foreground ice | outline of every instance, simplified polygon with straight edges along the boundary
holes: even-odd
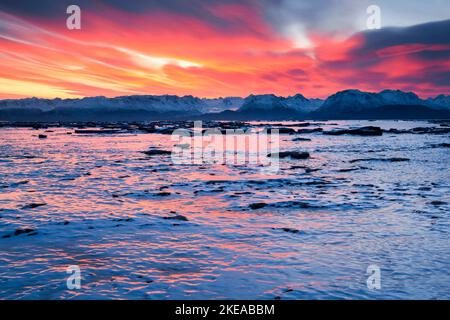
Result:
[[[264,175],[256,166],[210,165],[176,165],[165,155],[147,156],[140,152],[151,147],[169,151],[173,146],[170,136],[150,133],[124,134],[67,134],[70,128],[54,128],[48,132],[23,128],[0,128],[0,299],[118,298],[139,299],[199,299],[222,298],[248,299],[397,298],[450,298],[449,244],[450,174],[448,156],[448,134],[385,134],[381,136],[324,135],[320,132],[282,136],[281,150],[300,150],[311,154],[309,159],[282,159],[280,172]],[[326,130],[368,125],[397,130],[433,126],[427,122],[393,122],[340,121],[321,125]],[[66,269],[70,264],[81,267],[82,281],[80,290],[68,290]],[[382,289],[373,291],[366,287],[368,265],[380,266]],[[38,134],[45,134],[47,138],[38,140]],[[387,161],[390,159],[408,159],[404,161]]]

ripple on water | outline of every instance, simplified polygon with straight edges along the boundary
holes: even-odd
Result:
[[[168,157],[143,157],[140,152],[151,146],[168,151],[174,145],[167,134],[66,135],[66,128],[55,128],[45,133],[49,138],[36,141],[37,130],[0,128],[0,157],[0,297],[36,299],[79,298],[129,298],[133,299],[178,298],[302,299],[317,298],[449,298],[450,273],[447,266],[450,256],[448,249],[450,172],[445,147],[436,147],[448,142],[447,136],[424,134],[395,134],[378,137],[328,136],[319,132],[305,133],[311,142],[286,136],[280,145],[285,150],[299,150],[311,153],[311,158],[304,160],[282,159],[280,172],[269,175],[262,174],[257,167],[222,165],[173,165]],[[67,265],[80,265],[83,277],[83,291],[68,290],[65,285]],[[381,266],[383,290],[378,292],[369,291],[366,286],[366,270],[371,263]],[[386,130],[425,127],[426,123],[381,121],[376,124]],[[360,121],[320,124],[326,130],[375,124]],[[367,159],[396,159],[408,157],[409,161],[384,161]]]

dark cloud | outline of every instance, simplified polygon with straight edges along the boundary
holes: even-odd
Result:
[[[92,7],[94,1],[79,0],[75,1],[61,0],[57,1],[51,0],[23,0],[19,1],[15,0],[0,0],[0,10],[8,13],[17,15],[22,18],[31,17],[41,17],[46,18],[53,17],[66,14],[66,9],[69,5],[76,4],[82,6],[87,6]]]
[[[433,78],[425,78],[427,79],[432,83],[438,86],[446,86],[448,89],[450,82],[450,71],[438,71],[440,72],[435,72],[430,75]]]
[[[361,32],[353,36],[361,40],[355,42],[359,44],[349,51],[346,57],[337,61],[328,61],[320,63],[320,68],[333,74],[334,79],[351,86],[359,87],[363,84],[373,87],[378,87],[384,84],[392,84],[401,83],[404,87],[409,86],[413,88],[425,83],[431,84],[437,87],[450,87],[450,72],[444,64],[450,60],[450,20],[432,22],[409,27],[383,28],[379,30]],[[386,62],[401,60],[403,57],[408,58],[400,67],[407,71],[409,62],[413,64],[410,74],[398,76],[389,74],[393,64],[382,65]],[[378,72],[370,71],[377,67]],[[423,62],[423,68],[417,68]]]
[[[428,67],[423,69],[421,74],[417,75],[413,75],[406,77],[398,77],[393,80],[418,85],[422,84],[426,82],[430,83],[436,86],[449,87],[450,83],[450,71],[442,70],[441,66],[434,66]]]
[[[409,27],[395,28],[385,28],[378,30],[360,32],[353,36],[361,39],[360,44],[350,50],[346,58],[338,61],[324,62],[320,65],[329,70],[344,70],[348,69],[359,70],[364,70],[375,65],[379,64],[388,59],[404,55],[420,61],[427,61],[439,63],[439,61],[446,61],[450,60],[450,32],[450,19],[445,21],[433,22]],[[380,55],[380,52],[393,47],[398,47],[394,52]],[[405,46],[405,51],[400,50],[401,46]],[[411,44],[413,47],[406,47]]]
[[[158,10],[183,14],[207,19],[210,14],[208,9],[211,5],[233,3],[242,3],[251,1],[227,0],[133,0],[131,1],[125,0],[36,0],[1,0],[0,5],[0,10],[10,13],[16,14],[24,17],[31,16],[36,16],[53,17],[61,14],[65,14],[67,6],[75,4],[81,8],[96,11],[99,13],[104,13],[105,8],[110,7],[126,12],[133,13],[144,13],[147,11]]]
[[[421,60],[435,61],[440,60],[449,59],[450,57],[450,50],[437,50],[439,51],[431,50],[425,50],[420,52],[412,54],[412,56],[414,56]]]
[[[443,21],[433,22],[407,27],[392,27],[358,33],[364,37],[364,44],[353,51],[353,56],[359,56],[370,55],[375,52],[385,48],[396,46],[417,44],[430,45],[450,45],[450,20]]]
[[[59,20],[66,19],[66,10],[69,5],[77,4],[82,10],[86,10],[107,17],[110,8],[123,12],[123,15],[119,18],[115,15],[114,19],[119,19],[121,23],[125,23],[129,22],[130,16],[126,13],[139,14],[144,14],[148,12],[165,12],[194,18],[202,21],[217,29],[230,34],[241,32],[251,33],[259,37],[266,36],[259,30],[254,30],[245,19],[240,19],[223,15],[218,16],[216,12],[211,11],[211,7],[221,4],[232,4],[247,5],[255,7],[258,6],[257,0],[133,0],[131,1],[125,0],[32,0],[0,0],[0,11],[15,15],[21,18],[34,18],[43,20],[48,19]]]

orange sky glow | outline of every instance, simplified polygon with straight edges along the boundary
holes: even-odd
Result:
[[[267,22],[261,8],[247,4],[232,3],[226,4],[215,3],[208,7],[208,12],[215,19],[235,28],[220,27],[195,16],[155,9],[143,12],[125,12],[105,5],[102,12],[82,10],[82,30],[68,30],[65,25],[65,15],[58,19],[31,18],[0,11],[0,98],[43,97],[77,98],[87,96],[114,96],[140,94],[163,94],[192,95],[202,97],[240,96],[269,93],[285,96],[301,93],[306,96],[324,98],[337,91],[352,88],[370,91],[377,91],[388,88],[413,91],[422,96],[430,96],[449,92],[449,83],[432,81],[431,69],[450,70],[450,59],[421,59],[417,53],[449,51],[449,44],[428,44],[412,43],[391,45],[360,55],[356,52],[366,44],[363,32],[347,36],[308,29],[307,35],[313,45],[301,48]]]

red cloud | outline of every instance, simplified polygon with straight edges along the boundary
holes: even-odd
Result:
[[[34,95],[39,84],[43,95],[87,96],[98,95],[114,96],[128,94],[170,94],[205,96],[229,96],[268,93],[280,95],[292,95],[298,92],[310,97],[323,97],[349,87],[376,91],[387,88],[412,90],[421,95],[449,93],[449,85],[445,80],[450,69],[447,53],[450,49],[448,43],[405,43],[390,36],[389,43],[374,42],[371,35],[361,33],[347,39],[336,40],[336,35],[332,36],[311,32],[308,36],[313,44],[312,48],[296,49],[291,41],[277,32],[265,20],[260,7],[247,4],[213,4],[206,8],[208,18],[157,9],[144,12],[125,12],[105,6],[101,15],[93,11],[83,11],[82,31],[70,31],[57,21],[40,22],[20,21],[10,15],[2,14],[2,19],[11,23],[8,30],[0,32],[1,78],[3,97]],[[17,79],[26,84],[21,88],[17,86]],[[28,30],[34,30],[31,37]]]

